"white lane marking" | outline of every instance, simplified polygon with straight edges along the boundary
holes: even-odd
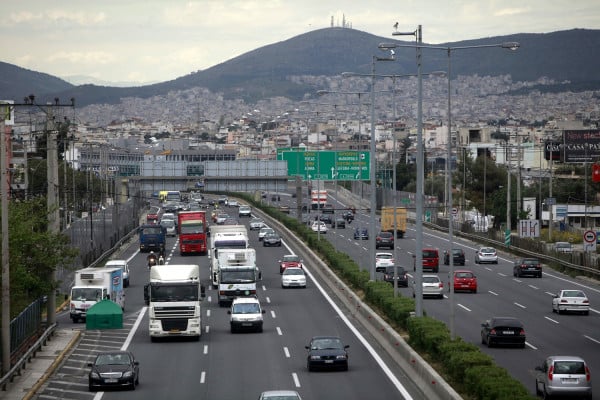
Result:
[[[522,283],[522,280],[516,279],[518,278],[513,278],[514,281],[520,283]]]
[[[276,327],[276,330],[279,336],[282,336],[282,331],[280,327]]]
[[[204,345],[203,352],[205,354],[209,353],[208,352],[208,345]]]
[[[207,297],[208,302],[212,302],[212,297],[210,296]]]
[[[491,291],[487,291],[491,294],[496,296],[500,295],[498,293]]]
[[[504,277],[508,276],[508,274],[506,274],[498,272],[498,275]]]
[[[200,382],[201,384],[205,383],[206,372],[204,371],[201,372]]]
[[[297,386],[297,388],[301,387],[298,377],[296,373],[292,373],[292,377],[296,388]]]
[[[598,340],[586,335],[584,335],[584,337],[598,344],[600,344],[600,340]]]
[[[270,312],[273,319],[274,318],[275,319],[276,318],[276,314],[275,314],[274,310],[270,310],[272,311]]]
[[[528,286],[533,289],[535,290],[539,290],[539,288],[533,285],[529,284]]]
[[[208,325],[205,327],[205,333],[207,333],[208,334],[210,329]]]
[[[548,292],[546,291],[545,293],[551,296],[554,296],[554,293]]]
[[[597,309],[590,308],[590,311],[600,314],[600,310],[595,310]]]
[[[527,340],[525,344],[534,350],[538,350],[536,349],[538,348],[532,345],[528,342],[527,343]]]
[[[553,319],[549,317],[545,316],[544,318],[556,324],[559,324],[559,321]]]
[[[526,309],[526,306],[522,305],[518,303],[514,302],[515,305],[523,309]]]
[[[209,309],[207,309],[206,314],[207,317],[210,317],[211,313],[211,310]]]
[[[265,291],[267,290],[265,285],[262,285],[262,290]]]
[[[468,308],[461,304],[457,304],[457,305],[467,311],[471,312],[472,310]]]
[[[269,303],[271,303],[270,297],[268,295],[266,298],[266,302]]]
[[[290,358],[290,356],[289,349],[286,347],[283,348],[284,352],[286,358]]]
[[[127,350],[127,349],[131,342],[135,333],[139,327],[141,321],[147,310],[147,307],[143,307],[140,312],[137,319],[129,333],[126,339],[121,348],[122,351]]]

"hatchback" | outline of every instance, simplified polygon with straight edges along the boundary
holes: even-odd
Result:
[[[439,272],[439,253],[437,249],[433,248],[422,248],[422,260],[423,270],[429,270],[435,273]]]
[[[465,254],[463,250],[459,248],[456,248],[451,250],[453,261],[453,265],[459,265],[464,266],[465,264]],[[444,252],[444,265],[449,265],[450,263],[450,253],[447,249]]]
[[[422,289],[423,297],[431,296],[432,297],[436,297],[442,299],[444,298],[443,289],[444,291],[444,284],[437,275],[422,275]],[[413,284],[413,297],[416,297],[416,289]]]
[[[394,237],[393,233],[389,232],[379,232],[376,237],[376,249],[378,249],[382,247],[387,247],[393,249],[394,247]]]
[[[477,264],[485,263],[489,263],[498,264],[498,258],[497,253],[495,249],[491,247],[481,247],[476,253],[474,262]]]
[[[404,287],[408,287],[408,276],[405,269],[401,266],[386,266],[379,270],[383,273],[383,281],[391,283],[393,286],[394,278],[394,269],[396,269],[398,286]]]
[[[513,268],[513,277],[521,277],[527,275],[540,278],[542,277],[542,267],[539,260],[536,258],[523,258],[515,261]]]
[[[454,292],[461,291],[467,291],[477,293],[477,289],[478,287],[477,283],[477,279],[473,272],[468,270],[455,270],[454,273],[454,283],[453,281]]]
[[[368,240],[369,238],[369,236],[367,228],[363,227],[361,228],[356,228],[354,232],[354,239],[357,240]]]
[[[494,317],[481,324],[481,342],[489,347],[496,345],[515,345],[524,348],[526,341],[526,334],[522,322],[516,318],[510,317]]]
[[[545,359],[542,365],[535,368],[536,374],[536,394],[541,395],[545,398],[557,396],[580,397],[588,399],[592,399],[592,389],[590,369],[582,357],[574,356],[550,356]]]

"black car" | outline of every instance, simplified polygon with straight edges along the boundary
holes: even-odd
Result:
[[[314,336],[311,340],[308,346],[304,346],[308,350],[307,359],[307,367],[308,371],[312,371],[318,368],[337,369],[348,370],[348,357],[347,350],[350,345],[344,345],[341,339],[335,336]]]
[[[453,265],[459,265],[464,266],[465,264],[465,254],[463,250],[459,248],[454,248],[456,249],[452,249],[453,263]],[[443,260],[444,265],[449,265],[450,263],[450,257],[449,253],[446,249],[444,252],[444,262]]]
[[[539,259],[535,258],[522,258],[514,261],[513,272],[513,276],[517,277],[521,277],[527,275],[540,278],[542,277],[542,267]]]
[[[331,216],[328,214],[321,214],[318,219],[326,224],[332,224],[333,220]]]
[[[266,234],[263,239],[263,247],[272,246],[276,246],[280,247],[282,244],[281,237],[276,232],[272,232]]]
[[[332,223],[332,228],[344,229],[346,225],[346,221],[344,218],[338,217]]]
[[[356,228],[354,234],[354,239],[357,240],[368,240],[369,238],[369,236],[367,228],[363,227],[361,228]]]
[[[394,237],[393,233],[389,232],[379,232],[376,237],[376,249],[378,249],[382,247],[387,247],[391,249],[395,248],[394,247]]]
[[[349,223],[351,223],[354,219],[354,214],[352,211],[348,210],[342,213],[342,217]]]
[[[489,347],[496,345],[514,345],[525,349],[526,337],[525,331],[521,321],[512,317],[494,317],[481,324],[481,342]]]
[[[383,267],[379,267],[380,271],[383,275],[383,280],[392,284],[393,286],[394,278],[394,266],[385,266]],[[408,287],[408,277],[405,269],[401,266],[397,266],[397,281],[399,287]]]
[[[131,352],[127,351],[111,351],[98,353],[93,363],[87,363],[91,369],[89,376],[89,390],[92,391],[102,388],[117,388],[126,387],[134,391],[139,382],[139,363]]]

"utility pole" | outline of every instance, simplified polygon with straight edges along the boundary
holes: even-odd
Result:
[[[5,375],[10,370],[11,364],[10,341],[10,278],[9,253],[8,218],[8,204],[7,159],[6,152],[7,148],[6,144],[7,136],[5,130],[5,121],[3,116],[0,120],[0,167],[1,171],[0,176],[1,205],[2,253],[2,322],[1,326],[2,334],[2,375]]]

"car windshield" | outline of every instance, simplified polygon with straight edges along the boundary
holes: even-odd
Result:
[[[253,314],[260,313],[260,308],[258,304],[256,303],[241,303],[237,304],[234,304],[232,308],[232,313],[235,314]]]
[[[95,365],[126,365],[130,364],[130,360],[128,355],[124,354],[101,354],[96,358]]]
[[[311,345],[311,349],[315,350],[332,349],[343,349],[343,345],[340,339],[334,338],[324,338],[322,339],[316,339],[312,341]]]
[[[393,254],[389,253],[378,253],[376,256],[377,258],[382,259],[391,259],[393,258]]]

